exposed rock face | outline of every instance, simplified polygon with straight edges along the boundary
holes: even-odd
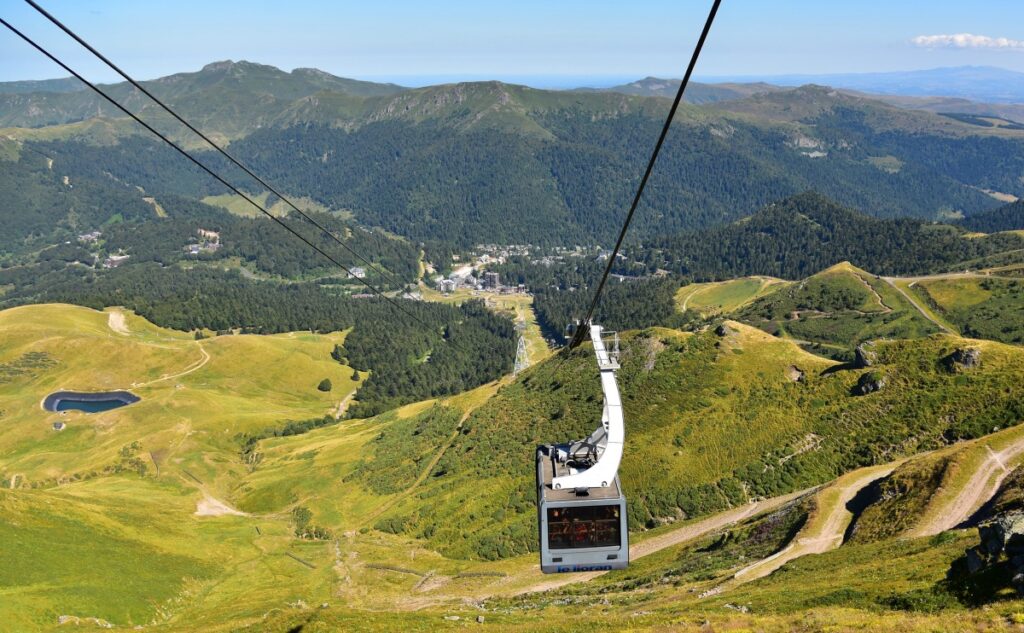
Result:
[[[943,361],[947,368],[952,371],[957,371],[965,369],[972,369],[981,365],[981,350],[978,348],[958,348],[949,355]]]
[[[885,387],[887,383],[887,379],[885,375],[878,371],[872,371],[862,374],[857,384],[853,389],[854,395],[865,395],[879,391]]]
[[[805,372],[796,366],[792,364],[786,371],[786,375],[788,379],[794,382],[805,382]]]
[[[878,361],[878,356],[877,352],[874,348],[874,343],[870,342],[865,342],[855,348],[855,365],[859,368],[866,368],[874,366]]]
[[[656,337],[651,337],[646,340],[643,351],[645,355],[644,371],[649,372],[654,369],[658,355],[668,347],[663,341]]]
[[[716,327],[715,332],[716,336],[724,337],[732,334],[735,332],[727,324],[723,323]]]
[[[973,575],[999,564],[1004,560],[1008,562],[1012,576],[1012,584],[1018,594],[1024,596],[1024,512],[1016,511],[999,517],[979,527],[980,544],[966,550],[965,562],[968,574]]]

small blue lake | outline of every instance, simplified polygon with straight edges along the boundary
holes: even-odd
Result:
[[[60,391],[49,395],[42,404],[45,410],[57,412],[71,410],[78,410],[88,413],[95,413],[102,412],[125,406],[140,401],[139,397],[127,391],[99,392],[82,392]]]

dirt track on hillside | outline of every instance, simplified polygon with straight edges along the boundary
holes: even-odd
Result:
[[[985,444],[989,456],[971,476],[967,483],[951,501],[944,507],[929,513],[932,518],[919,525],[911,532],[910,536],[930,536],[954,528],[966,520],[986,502],[994,496],[1002,482],[1012,469],[1005,464],[1024,453],[1024,438],[1021,438],[997,453]]]
[[[958,332],[955,332],[949,327],[934,317],[920,305],[918,301],[909,293],[895,283],[895,278],[885,277],[882,279],[898,292],[926,319],[938,327],[944,332],[949,334],[958,335]],[[916,279],[915,281],[911,283],[916,283]]]
[[[821,509],[822,514],[810,520],[790,544],[778,552],[738,571],[728,585],[733,586],[769,575],[790,561],[806,555],[823,553],[836,548],[842,544],[844,535],[853,517],[846,506],[861,490],[873,482],[890,474],[895,468],[897,464],[889,464],[883,467],[865,468],[864,472],[837,488],[839,496],[830,507]]]
[[[670,547],[694,540],[739,522],[751,516],[775,509],[803,495],[810,493],[814,489],[809,489],[748,504],[717,514],[643,541],[630,547],[630,557],[631,561]],[[575,583],[589,581],[608,572],[590,572],[584,573],[555,575],[528,587],[515,591],[511,596],[551,590]]]

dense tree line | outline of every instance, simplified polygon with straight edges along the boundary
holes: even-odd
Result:
[[[592,320],[610,330],[638,329],[654,325],[670,325],[676,320],[674,296],[679,287],[678,280],[668,278],[635,280],[620,280],[612,278],[605,287]],[[563,292],[552,289],[543,289],[534,294],[534,303],[538,318],[552,334],[556,334],[559,327],[565,333],[565,328],[583,316],[592,299],[593,285],[575,292]]]
[[[432,319],[436,329],[414,328],[400,329],[386,319],[361,320],[353,333],[346,338],[343,348],[349,363],[356,370],[371,372],[371,376],[360,388],[356,402],[346,413],[351,417],[367,417],[412,400],[420,400],[464,391],[503,374],[509,369],[514,353],[512,343],[514,332],[511,322],[492,313],[479,301],[469,301],[456,308],[443,311],[448,320]],[[380,368],[386,368],[387,375],[380,375]]]
[[[54,171],[73,177],[143,188],[145,195],[178,195],[199,199],[206,196],[230,193],[228,189],[172,148],[157,139],[146,136],[129,136],[119,139],[115,145],[101,145],[75,140],[26,143],[27,147],[52,159]],[[244,191],[257,192],[263,189],[243,172],[213,151],[204,149],[190,152],[202,162]]]
[[[907,218],[883,220],[872,218],[843,207],[816,193],[805,193],[771,205],[740,222],[699,232],[689,232],[651,241],[635,254],[652,269],[666,269],[700,281],[717,280],[757,274],[793,279],[803,278],[844,260],[879,274],[916,274],[945,270],[970,260],[1024,247],[1024,239],[1014,235],[999,235],[981,239],[964,239],[962,229]]]
[[[351,415],[370,415],[407,402],[464,391],[497,378],[510,369],[514,355],[513,323],[487,310],[477,301],[458,307],[435,303],[399,300],[402,310],[379,298],[353,299],[334,294],[313,283],[282,283],[249,281],[238,273],[204,268],[189,270],[148,263],[97,273],[88,269],[59,267],[47,270],[41,266],[0,271],[0,285],[10,284],[16,287],[3,296],[3,307],[28,302],[65,302],[97,308],[121,304],[161,326],[187,331],[203,328],[224,332],[236,329],[246,333],[272,333],[303,330],[327,332],[354,328],[345,341],[344,354],[349,365],[370,374],[359,390],[357,403],[348,409]]]
[[[524,257],[514,257],[504,264],[490,267],[507,283],[526,284],[534,297],[534,309],[543,332],[550,339],[563,340],[568,326],[583,317],[596,289],[596,285],[607,265],[607,260],[584,257],[568,257],[563,261],[550,266],[539,264]],[[674,296],[680,281],[671,278],[641,277],[644,268],[620,258],[613,269],[595,313],[594,320],[611,330],[637,329],[653,325],[662,325],[675,322]]]
[[[317,124],[265,128],[232,144],[233,152],[284,191],[313,198],[332,209],[352,209],[361,223],[380,227],[431,245],[430,250],[444,252],[437,246],[500,242],[528,242],[544,245],[611,242],[640,174],[651,138],[656,136],[659,122],[645,108],[598,118],[587,109],[555,108],[530,114],[546,136],[516,126],[453,131],[443,118],[414,123],[395,120],[370,122],[349,130]],[[931,219],[942,209],[975,214],[997,205],[976,186],[1018,193],[1024,150],[1020,140],[966,136],[947,138],[879,126],[860,109],[837,107],[811,121],[828,150],[827,157],[814,159],[792,145],[789,131],[749,121],[682,118],[672,130],[636,220],[635,233],[642,237],[701,228],[738,218],[771,201],[812,188],[843,203],[880,217],[916,216]],[[128,137],[106,147],[72,140],[28,144],[22,156],[39,151],[55,160],[51,181],[60,174],[112,189],[140,186],[148,195],[200,197],[225,192],[222,186],[171,150],[146,137]],[[257,193],[261,187],[211,151],[199,151],[198,157],[244,189]],[[886,172],[871,162],[877,156],[893,156],[901,166]]]
[[[991,233],[1002,231],[1024,230],[1024,200],[1019,200],[993,210],[965,218],[958,223],[967,230]]]
[[[94,258],[76,244],[78,234],[98,229],[104,231],[102,245],[107,253],[122,251],[132,256],[132,262],[151,261],[169,264],[186,258],[185,245],[198,242],[197,228],[222,232],[222,248],[197,256],[204,260],[234,257],[267,274],[290,278],[343,273],[325,258],[270,221],[238,217],[220,209],[174,193],[163,194],[156,200],[169,215],[161,218],[135,187],[106,170],[113,167],[103,158],[113,158],[154,178],[162,173],[147,171],[169,161],[184,161],[138,139],[127,139],[118,152],[79,143],[52,143],[22,148],[19,161],[4,161],[0,176],[0,197],[4,206],[0,215],[0,256],[11,262],[24,261],[34,249],[53,243],[59,247],[40,252],[39,258],[92,263]],[[346,266],[367,268],[371,278],[376,273],[351,251],[355,251],[405,283],[418,277],[419,248],[406,241],[342,221],[332,214],[309,212],[310,216],[343,239],[350,250],[341,247],[295,213],[283,220]],[[180,188],[194,194],[206,192],[192,181],[185,181]],[[152,152],[165,156],[159,161],[142,160]],[[136,171],[120,174],[125,178],[135,177]]]
[[[304,117],[282,119],[232,143],[232,152],[287,193],[312,197],[332,209],[351,209],[362,224],[381,227],[433,246],[448,243],[461,247],[482,242],[530,242],[538,244],[609,243],[614,237],[664,113],[664,101],[638,99],[611,109],[605,97],[580,95],[575,102],[555,93],[532,95],[541,101],[503,121],[470,125],[485,101],[468,100],[438,108],[424,116],[362,116],[356,112],[337,113],[340,119],[287,125]],[[776,99],[823,102],[820,113],[799,122],[823,151],[815,153],[794,144],[794,129],[759,121],[756,104],[742,117],[720,111],[684,109],[676,119],[634,227],[640,237],[701,228],[737,219],[776,199],[811,189],[878,217],[912,216],[933,219],[942,211],[961,211],[969,215],[997,206],[979,187],[1024,195],[1019,177],[1024,169],[1024,142],[1015,138],[939,132],[918,116],[877,104],[852,103],[813,89],[800,89]],[[53,157],[55,173],[144,189],[149,196],[179,195],[196,198],[225,191],[221,185],[153,138],[129,136],[107,146],[75,141],[32,142],[25,147]],[[210,150],[195,155],[242,188],[254,192],[262,188]],[[879,159],[889,160],[895,168],[880,166]],[[219,125],[234,128],[236,121],[220,121]]]

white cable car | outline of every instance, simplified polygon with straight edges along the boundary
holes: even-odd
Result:
[[[539,524],[541,569],[545,573],[597,571],[627,568],[629,555],[626,503],[617,474],[623,451],[624,433],[624,419],[615,373],[618,368],[618,336],[614,335],[613,350],[607,350],[603,341],[601,326],[590,324],[590,333],[599,367],[604,398],[604,406],[601,424],[588,438],[566,444],[540,446],[537,451],[538,520]]]

